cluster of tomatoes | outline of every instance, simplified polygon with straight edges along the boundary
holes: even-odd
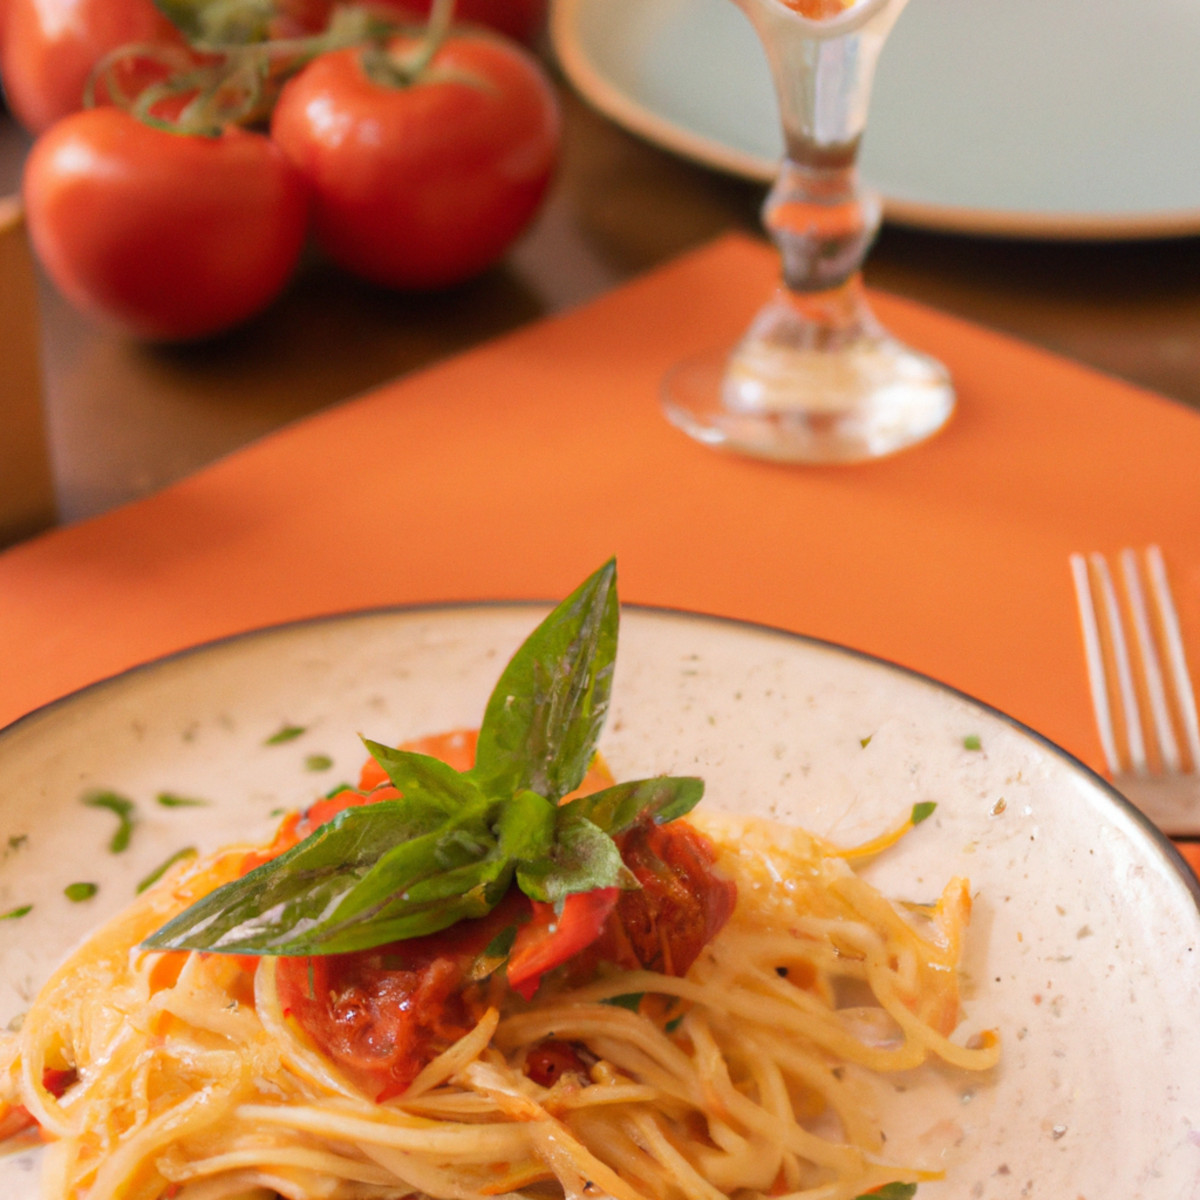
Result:
[[[336,8],[334,0],[248,0],[240,25],[229,26],[230,0],[209,6],[226,22],[218,36],[195,36],[207,0],[0,0],[0,75],[10,110],[36,137],[25,167],[23,195],[31,242],[49,276],[75,306],[138,337],[172,341],[202,338],[237,325],[267,307],[288,283],[309,240],[344,269],[384,287],[442,289],[477,275],[499,259],[539,211],[557,160],[561,123],[553,87],[529,48],[544,18],[545,0],[459,0],[451,26],[448,0],[371,0],[369,8]]]

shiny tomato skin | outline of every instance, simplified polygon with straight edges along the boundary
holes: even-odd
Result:
[[[535,43],[545,26],[547,13],[547,0],[457,0],[453,16],[456,22],[484,26],[528,45]],[[336,0],[279,0],[278,8],[284,18],[297,30],[319,32],[325,28],[336,5]],[[429,17],[432,0],[366,0],[366,5],[383,17],[405,23],[424,23]]]
[[[518,929],[506,969],[508,984],[526,999],[531,999],[538,989],[543,976],[591,947],[601,936],[607,920],[617,905],[620,891],[616,886],[568,895],[562,903],[560,912],[556,912],[556,905],[530,901],[533,914],[531,920]]]
[[[454,20],[486,26],[527,45],[535,42],[545,25],[547,6],[546,0],[457,0]],[[379,2],[420,20],[428,19],[432,0],[379,0]]]
[[[179,44],[181,40],[177,29],[157,10],[152,0],[4,0],[2,37],[0,41],[0,72],[9,108],[29,132],[41,133],[62,117],[82,108],[86,81],[96,63],[111,50],[130,43]]]
[[[368,77],[357,49],[320,56],[284,86],[272,117],[271,135],[313,185],[315,238],[331,260],[360,277],[388,287],[422,289],[446,287],[475,276],[497,261],[537,214],[556,166],[560,127],[557,98],[544,72],[529,54],[503,38],[482,34],[452,34],[436,54],[432,73],[405,87],[381,84]],[[413,44],[397,38],[394,50]]]
[[[142,338],[173,341],[200,338],[228,329],[263,310],[285,286],[298,260],[307,233],[308,193],[304,179],[266,136],[234,128],[216,137],[185,136],[150,127],[116,107],[103,107],[67,116],[36,141],[25,166],[23,194],[31,240],[44,268],[64,295],[81,310]]]

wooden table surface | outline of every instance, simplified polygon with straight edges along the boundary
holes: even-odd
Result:
[[[351,280],[312,259],[280,302],[255,324],[204,345],[167,348],[141,345],[99,329],[74,313],[44,280],[40,290],[46,414],[61,520],[74,522],[150,492],[288,422],[514,327],[581,302],[729,229],[757,230],[762,187],[708,171],[649,145],[597,115],[564,85],[565,157],[549,204],[503,265],[450,294],[411,296],[386,293]],[[886,225],[868,263],[867,282],[1023,338],[1200,408],[1200,238],[1120,243],[1051,243],[946,235]],[[0,111],[0,195],[16,189],[27,138]]]

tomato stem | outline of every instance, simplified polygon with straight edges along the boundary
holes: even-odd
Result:
[[[369,77],[383,86],[406,87],[416,82],[426,73],[449,33],[453,23],[456,0],[433,0],[423,34],[416,43],[401,50],[378,43],[367,48],[363,55],[363,66]]]
[[[276,93],[283,82],[322,53],[361,44],[377,44],[397,30],[398,26],[361,7],[338,7],[324,32],[310,36],[249,41],[194,41],[188,46],[133,44],[119,47],[102,58],[91,74],[85,87],[85,106],[94,107],[101,99],[101,88],[109,100],[143,122],[175,133],[214,136],[231,125],[248,125],[268,118]],[[120,67],[130,68],[139,63],[151,65],[159,77],[131,94],[123,84]],[[454,0],[435,0],[435,7],[452,7]],[[238,0],[231,0],[230,11],[238,10]]]

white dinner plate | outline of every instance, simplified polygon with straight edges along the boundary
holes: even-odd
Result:
[[[882,53],[861,160],[864,178],[884,195],[886,215],[897,222],[940,230],[1055,238],[1153,237],[1200,233],[1200,3],[1190,0],[910,0]],[[553,42],[565,72],[582,94],[612,118],[657,144],[724,171],[764,180],[772,178],[783,146],[764,56],[746,18],[731,0],[554,0]]]
[[[996,1027],[1003,1043],[1001,1066],[982,1079],[929,1067],[905,1076],[888,1095],[883,1120],[896,1137],[944,1145],[945,1182],[921,1185],[919,1200],[1086,1196],[1090,1200],[1178,1200],[1195,1195],[1200,1169],[1200,921],[1196,885],[1165,839],[1097,777],[1017,723],[932,681],[862,655],[777,631],[677,613],[632,608],[624,612],[613,704],[601,748],[619,778],[670,771],[701,774],[707,781],[706,806],[774,815],[849,845],[895,824],[918,802],[936,801],[935,813],[868,869],[873,882],[897,900],[930,901],[953,875],[969,876],[975,905],[965,964],[963,1033]],[[0,873],[0,912],[31,904],[26,916],[0,921],[0,1020],[17,1016],[48,969],[87,929],[131,899],[136,881],[184,844],[205,848],[270,834],[280,808],[303,806],[338,781],[354,778],[364,756],[357,733],[388,741],[476,723],[504,662],[546,609],[520,604],[386,610],[306,622],[227,640],[135,670],[34,713],[0,734],[0,803],[5,841]],[[79,801],[91,789],[112,789],[134,801],[139,816],[128,851],[113,855],[106,848],[116,818]],[[37,1163],[22,1154],[0,1161],[0,1194],[7,1200],[34,1200]],[[72,904],[62,892],[73,881],[100,885],[93,900]],[[209,802],[203,806],[163,808],[154,800],[162,791]],[[304,730],[289,741],[269,742],[283,728]]]

